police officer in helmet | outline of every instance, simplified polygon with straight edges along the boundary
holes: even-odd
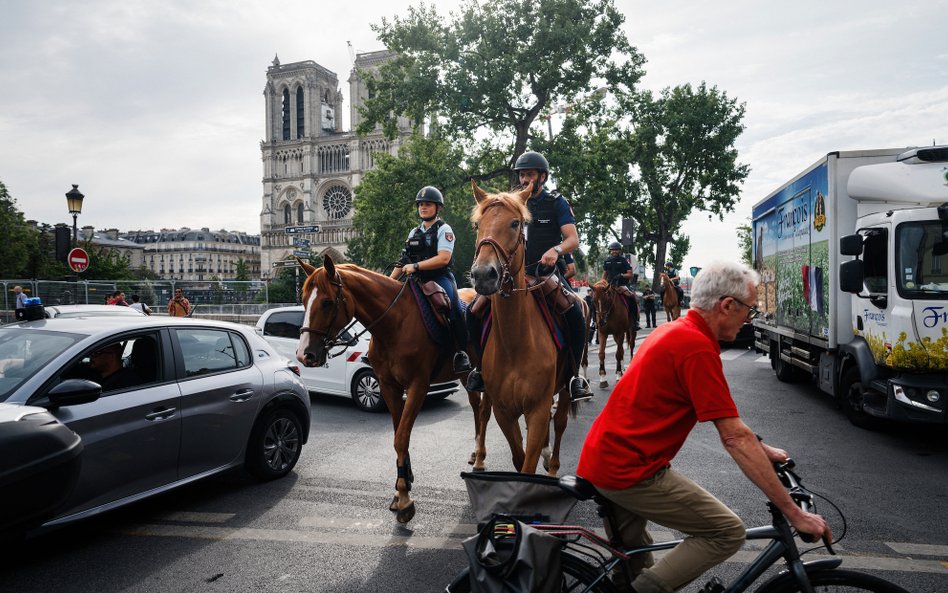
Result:
[[[527,205],[533,220],[527,225],[526,264],[526,274],[536,276],[545,276],[556,272],[558,259],[572,252],[580,245],[574,216],[567,200],[560,193],[547,191],[544,187],[549,175],[549,165],[546,158],[538,152],[528,151],[519,156],[514,166],[523,187],[532,187],[532,195],[528,200]],[[565,315],[570,351],[573,358],[573,368],[578,372],[583,349],[586,341],[586,326],[581,304],[577,301]],[[570,394],[573,401],[587,400],[592,397],[587,381],[577,373],[570,383]],[[476,368],[469,376],[467,387],[470,391],[483,391],[483,380]],[[569,286],[563,279],[564,286]]]
[[[674,267],[674,263],[670,260],[665,262],[664,269],[665,267],[665,272],[669,279],[674,285],[678,296],[679,303],[683,303],[683,290],[680,286],[680,274],[677,268]]]
[[[464,349],[468,340],[467,329],[460,306],[455,278],[450,268],[453,260],[453,252],[455,244],[455,236],[450,226],[438,216],[444,205],[443,194],[435,187],[425,186],[417,194],[415,200],[418,214],[422,221],[409,235],[402,258],[391,273],[391,277],[397,279],[404,274],[411,274],[423,281],[434,280],[446,291],[451,303],[451,311],[449,323],[456,348],[453,364],[455,373],[464,373],[471,369],[470,361]]]
[[[614,286],[627,302],[630,316],[636,331],[640,330],[638,305],[633,291],[630,287],[630,282],[635,282],[635,276],[631,264],[622,254],[622,245],[616,241],[612,241],[608,247],[610,255],[603,263],[603,272],[602,279],[607,281]]]

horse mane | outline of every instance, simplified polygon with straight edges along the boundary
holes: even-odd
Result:
[[[602,289],[607,288],[609,284],[606,280],[602,279],[599,280],[593,284],[593,288],[597,288]]]
[[[488,208],[498,204],[502,205],[517,214],[526,222],[530,222],[532,219],[530,212],[525,203],[520,198],[513,194],[508,192],[503,192],[496,194],[491,194],[485,199],[474,205],[470,219],[473,224],[477,224],[481,219]]]

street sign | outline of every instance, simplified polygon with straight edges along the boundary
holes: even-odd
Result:
[[[289,234],[306,233],[317,233],[320,229],[319,225],[311,225],[307,226],[303,226],[285,227],[285,233]]]
[[[309,239],[294,237],[293,240],[293,245],[297,247],[308,247],[311,245],[311,241]]]
[[[272,262],[271,267],[276,268],[295,267],[299,266],[295,260],[280,260]]]
[[[689,271],[692,277],[695,277],[702,268],[697,266],[692,266]]]
[[[311,254],[309,251],[305,250],[297,250],[293,252],[294,256],[302,258],[308,258]]]
[[[70,268],[77,273],[85,271],[89,265],[89,257],[87,252],[81,248],[73,248],[68,255],[67,262]]]
[[[622,230],[621,243],[624,246],[631,246],[634,241],[634,220],[630,218],[623,218],[621,225]]]

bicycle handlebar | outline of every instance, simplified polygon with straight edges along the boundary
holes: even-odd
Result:
[[[788,458],[786,462],[774,462],[774,468],[781,482],[788,490],[789,495],[801,510],[808,513],[816,513],[816,508],[813,495],[802,486],[799,476],[793,470],[795,463],[793,460]],[[803,542],[808,543],[815,543],[818,538],[810,534],[802,532],[798,534]],[[824,535],[822,540],[827,549],[831,554],[835,553],[832,548],[832,542]]]

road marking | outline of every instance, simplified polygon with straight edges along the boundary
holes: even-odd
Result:
[[[948,546],[944,545],[915,544],[911,543],[892,542],[886,542],[886,545],[897,553],[909,556],[918,555],[948,557]]]
[[[761,356],[753,361],[756,363],[765,363],[769,364],[770,360],[769,355],[766,355],[766,354]]]
[[[221,541],[270,541],[274,542],[345,545],[380,548],[403,546],[411,548],[440,550],[461,548],[459,540],[474,533],[474,525],[457,524],[449,527],[450,532],[460,536],[414,536],[409,527],[395,526],[406,535],[394,535],[374,533],[349,533],[337,530],[328,531],[279,529],[235,528],[211,526],[140,524],[131,528],[117,530],[120,534],[142,537],[175,537]],[[948,565],[941,561],[894,557],[851,555],[842,555],[844,567],[852,569],[943,574],[948,575]],[[744,550],[731,557],[727,562],[747,565],[758,556],[759,552]],[[826,555],[815,555],[811,553],[807,559],[828,559],[834,557]]]
[[[201,523],[209,523],[216,524],[225,523],[237,515],[233,513],[191,512],[172,512],[160,516],[164,520],[178,522]]]
[[[721,352],[720,357],[723,360],[733,360],[745,354],[748,350],[727,350]]]

